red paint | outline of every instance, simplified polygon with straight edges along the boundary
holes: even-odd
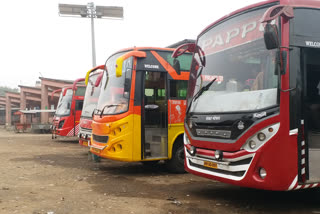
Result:
[[[239,186],[270,190],[279,190],[284,191],[290,189],[295,189],[316,187],[320,186],[318,183],[312,184],[299,184],[296,180],[298,172],[298,156],[297,135],[289,135],[290,128],[289,107],[289,92],[280,92],[280,114],[268,119],[264,120],[253,126],[237,140],[233,143],[216,142],[200,140],[196,140],[191,138],[187,127],[185,127],[186,133],[191,143],[185,146],[186,150],[191,150],[191,145],[197,148],[197,155],[202,156],[210,157],[215,160],[214,153],[217,149],[223,151],[224,158],[231,159],[242,157],[250,154],[254,156],[244,176],[238,180],[225,176],[221,176],[217,174],[204,172],[197,168],[194,170],[188,167],[187,159],[185,159],[185,167],[188,172],[200,176]],[[260,148],[255,152],[249,152],[241,148],[248,138],[249,138],[260,130],[274,123],[280,123],[280,127],[277,133]],[[263,5],[278,1],[272,0],[268,0],[252,5],[236,11],[222,18],[205,28],[200,35],[207,31],[207,30],[232,16]],[[303,6],[315,8],[320,8],[320,1],[310,0],[280,0],[281,5]],[[281,17],[281,45],[285,47],[289,47],[289,21]],[[284,91],[289,88],[289,59],[288,61],[286,74],[282,76],[281,87]],[[265,168],[267,175],[263,180],[259,174],[259,168]],[[256,32],[252,31],[251,40],[258,36],[261,37],[261,32]],[[234,39],[235,44],[230,43],[230,47],[243,42],[238,38]],[[208,48],[213,53],[220,49]],[[285,48],[281,48],[283,51],[287,51],[289,57],[289,51]]]
[[[80,85],[76,86],[77,82],[82,81],[84,80],[80,79],[79,79],[74,82],[74,83],[73,87],[67,87],[63,88],[60,97],[63,97],[59,101],[56,113],[53,119],[53,129],[52,131],[54,135],[65,136],[75,136],[78,134],[79,130],[79,123],[82,109],[80,110],[76,110],[76,100],[83,101],[84,97],[82,94],[77,96],[75,95],[76,91],[86,86]],[[67,96],[67,92],[73,89],[70,88],[72,88],[76,89],[72,91],[72,97],[70,107],[70,113],[67,115],[63,115],[61,116],[57,114],[58,112],[59,114],[58,109],[61,104],[61,100]],[[59,123],[61,123],[62,125],[62,121],[63,125],[59,127]]]

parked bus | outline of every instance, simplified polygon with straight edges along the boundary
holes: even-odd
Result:
[[[80,121],[80,127],[78,137],[79,135],[79,144],[87,148],[90,143],[91,134],[92,130],[91,126],[92,122],[93,112],[97,105],[98,100],[100,92],[101,85],[100,85],[103,72],[104,68],[104,65],[100,65],[88,71],[85,78],[86,89],[85,93],[83,106]]]
[[[218,20],[203,30],[197,38],[196,43],[183,45],[177,48],[172,57],[177,57],[186,50],[194,53],[190,74],[187,97],[187,104],[184,141],[185,147],[185,167],[188,172],[211,179],[246,187],[271,190],[292,190],[319,187],[320,177],[320,101],[319,85],[320,77],[320,29],[314,26],[320,19],[320,1],[284,0],[270,0],[258,3],[236,11]]]
[[[82,78],[74,81],[73,85],[66,87],[62,89],[57,107],[53,120],[52,133],[52,140],[58,136],[56,135],[63,136],[77,136],[79,131],[79,122],[82,109],[83,105],[83,102],[86,86],[77,84],[85,79]]]
[[[187,81],[189,77],[189,71],[191,64],[191,53],[185,53],[178,58],[180,61],[180,68],[178,72],[175,68],[174,60],[171,56],[174,49],[164,48],[134,48],[124,50],[117,52],[108,58],[105,65],[105,71],[102,78],[102,87],[98,102],[97,108],[94,113],[92,125],[92,133],[90,149],[91,152],[101,157],[115,160],[131,162],[136,162],[140,161],[147,164],[155,163],[161,160],[166,160],[168,167],[171,171],[180,172],[184,171],[184,165],[183,136],[184,130],[183,123],[186,104]]]

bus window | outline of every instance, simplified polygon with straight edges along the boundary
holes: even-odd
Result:
[[[82,110],[83,106],[83,100],[76,100],[76,104],[75,109],[76,111],[81,110]]]
[[[170,99],[186,99],[187,89],[188,85],[188,81],[178,80],[170,80]]]

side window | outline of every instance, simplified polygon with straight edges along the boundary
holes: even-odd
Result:
[[[83,106],[83,100],[76,100],[76,104],[75,109],[76,111],[81,110],[82,110]]]
[[[85,95],[86,87],[78,86],[76,91],[75,92],[75,96],[84,96]]]
[[[170,99],[186,99],[187,90],[188,82],[189,81],[183,80],[170,80]]]

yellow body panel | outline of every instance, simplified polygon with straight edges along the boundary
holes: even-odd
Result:
[[[182,123],[179,123],[175,124],[168,124],[168,159],[171,159],[172,155],[172,151],[173,145],[175,141],[179,135],[184,134],[184,124]]]
[[[92,127],[92,134],[103,136],[109,136],[107,144],[100,143],[96,142],[91,137],[91,146],[90,151],[99,156],[104,158],[121,161],[130,162],[144,161],[159,160],[159,158],[155,158],[155,159],[150,158],[146,160],[141,159],[141,115],[132,114],[128,116],[117,121],[110,122],[106,123],[98,123],[93,120]],[[184,133],[183,122],[178,124],[173,124],[169,125],[168,130],[168,158],[160,158],[161,159],[171,159],[172,155],[172,151],[173,145],[178,136]]]
[[[109,136],[108,143],[99,143],[93,140],[93,136],[91,138],[91,146],[90,151],[97,155],[101,157],[115,160],[131,162],[136,160],[133,159],[134,149],[134,142],[133,137],[134,129],[134,124],[133,120],[134,116],[132,114],[128,116],[117,121],[110,122],[104,123],[98,123],[93,120],[92,127],[92,135]],[[97,154],[97,148],[101,150]]]

